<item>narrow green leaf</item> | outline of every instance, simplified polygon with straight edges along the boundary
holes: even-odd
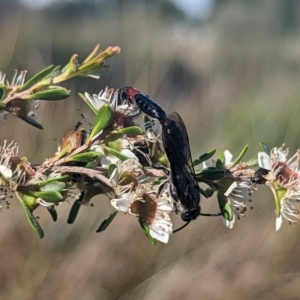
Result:
[[[220,170],[222,170],[224,166],[225,160],[225,156],[224,152],[221,152],[219,155],[219,156],[216,163],[216,168]]]
[[[57,220],[57,212],[55,208],[55,206],[49,206],[51,207],[47,207],[47,209],[49,212],[54,222],[58,221]]]
[[[36,206],[36,197],[30,195],[24,194],[23,193],[22,198],[23,200],[27,206],[28,207],[33,209],[34,206]]]
[[[84,95],[80,93],[79,94],[79,95],[88,106],[95,114],[96,115],[97,115],[97,111],[94,106],[90,103],[85,96],[86,95]]]
[[[267,145],[263,142],[260,142],[259,144],[262,150],[263,151],[269,155],[270,155],[270,150]]]
[[[248,167],[251,167],[258,166],[258,155],[256,154],[255,156],[248,161],[246,162],[248,163],[246,163]]]
[[[62,71],[62,74],[68,75],[72,74],[78,70],[78,55],[76,54],[74,54],[70,59],[68,63],[68,64],[63,67],[61,73]]]
[[[136,135],[140,135],[144,134],[143,130],[140,127],[136,126],[129,126],[131,127],[127,127],[120,129],[112,131],[111,134],[120,134],[124,135],[122,134]]]
[[[150,234],[150,230],[149,228],[142,218],[139,218],[138,220],[140,225],[142,228],[146,236],[152,245],[156,245],[156,239],[153,238]]]
[[[110,164],[108,167],[108,177],[110,177],[111,176],[113,172],[117,167],[115,164]]]
[[[43,130],[43,126],[35,120],[32,118],[28,116],[27,115],[24,119],[22,116],[16,116],[21,119],[27,123],[39,129]]]
[[[21,194],[17,192],[16,191],[16,196],[21,204],[24,211],[26,215],[28,221],[30,225],[40,238],[42,238],[44,237],[44,233],[41,227],[34,216],[32,212],[29,208],[25,203],[22,198]]]
[[[231,222],[232,221],[234,217],[234,213],[229,203],[228,204],[228,201],[222,209],[223,213],[223,217],[227,220]]]
[[[93,50],[86,58],[83,62],[82,64],[84,64],[88,62],[94,58],[95,57],[96,57],[100,49],[100,44],[97,44]]]
[[[52,191],[61,192],[65,189],[66,185],[66,183],[57,181],[54,181],[49,183],[43,187],[41,187],[41,191]]]
[[[67,222],[69,224],[73,224],[77,216],[81,206],[81,203],[83,199],[84,195],[84,191],[82,191],[80,196],[79,199],[74,202],[70,211]]]
[[[101,157],[101,153],[94,151],[90,151],[88,152],[77,154],[66,159],[65,161],[68,162],[74,161],[81,162],[85,162],[87,163],[93,161],[99,157],[100,155]]]
[[[55,191],[37,191],[33,192],[30,192],[30,194],[36,197],[37,197],[41,198],[47,202],[52,203],[57,203],[62,201],[63,199],[63,197],[59,192]]]
[[[109,226],[116,216],[118,212],[117,210],[113,210],[106,218],[101,224],[97,230],[96,232],[101,232],[103,231]]]
[[[98,111],[95,119],[93,128],[90,134],[90,135],[85,143],[85,144],[89,144],[93,139],[95,137],[102,132],[103,129],[110,125],[113,115],[113,111],[110,105],[106,104],[104,104]]]
[[[206,188],[208,189],[204,190],[203,189],[199,187],[199,192],[207,198],[213,197],[212,196],[214,192],[211,188]]]
[[[275,207],[275,211],[276,217],[279,217],[281,212],[281,201],[286,195],[288,191],[287,189],[280,187],[277,188],[271,187],[271,191],[272,191],[274,197]]]
[[[220,209],[223,210],[228,203],[228,199],[227,198],[224,194],[223,191],[218,191],[217,196],[218,201]]]
[[[22,97],[22,99],[42,100],[52,101],[56,101],[65,99],[69,97],[70,95],[70,91],[64,88],[57,86],[51,86],[46,89],[41,91],[38,91],[29,95]]]
[[[216,151],[216,149],[214,149],[210,151],[201,155],[198,159],[194,160],[193,165],[196,166],[211,158],[215,153]]]
[[[105,146],[104,148],[108,153],[112,154],[122,161],[126,161],[127,159],[131,159],[130,158],[120,152],[113,149],[109,147]]]
[[[232,168],[239,163],[246,153],[248,149],[248,145],[246,145],[242,150],[238,156],[230,165],[225,168],[230,169]]]
[[[4,100],[6,98],[7,94],[7,89],[5,85],[4,84],[0,84],[0,100]],[[3,103],[2,102],[1,107],[0,109],[4,109],[5,108],[5,104]]]
[[[37,83],[46,77],[47,77],[51,74],[52,74],[55,69],[57,69],[57,67],[53,65],[51,65],[49,66],[38,73],[32,77],[22,86],[20,90],[25,90]]]
[[[67,181],[70,177],[69,175],[64,175],[62,176],[48,179],[45,181],[41,181],[35,184],[37,185],[35,186],[42,187],[52,182],[56,182],[59,181],[59,182],[63,181]]]

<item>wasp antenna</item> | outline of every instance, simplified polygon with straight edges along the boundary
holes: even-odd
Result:
[[[74,127],[74,131],[77,131],[78,129],[82,124],[79,120]]]
[[[181,230],[187,226],[191,221],[190,219],[189,221],[184,224],[184,225],[173,231],[173,233],[175,233]]]
[[[221,212],[214,214],[209,214],[199,213],[199,215],[204,216],[210,217],[215,216],[220,216],[224,214]]]

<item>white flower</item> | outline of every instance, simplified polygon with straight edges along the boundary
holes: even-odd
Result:
[[[223,169],[228,169],[228,166],[229,168],[232,161],[233,156],[230,151],[226,150],[224,152],[224,158]],[[203,170],[205,168],[212,167],[216,167],[216,163],[218,163],[214,160],[210,160],[212,161],[204,161],[202,164],[202,166]]]
[[[144,172],[142,168],[142,167],[137,160],[133,159],[129,159],[127,160],[122,162],[120,160],[116,162],[116,166],[117,166],[111,175],[109,179],[112,184],[115,188],[115,193],[118,195],[122,195],[120,194],[126,193],[138,185],[139,180],[144,177]]]
[[[296,224],[300,218],[300,214],[298,210],[294,207],[293,203],[298,203],[300,199],[300,196],[298,192],[292,191],[288,191],[287,189],[286,195],[281,198],[283,199],[280,199],[280,212],[278,216],[276,218],[275,229],[276,231],[280,229],[281,228],[283,223],[283,218],[291,224]]]
[[[91,95],[90,94],[86,92],[84,95],[86,99],[93,108],[97,111],[105,104],[108,104],[112,106],[113,108],[112,103],[116,102],[115,101],[114,98],[118,96],[116,95],[118,94],[114,93],[114,89],[111,89],[107,87],[103,90],[102,89],[98,95],[95,94]]]
[[[4,165],[0,165],[0,176],[4,177],[7,180],[11,180],[12,178],[12,170]]]
[[[15,70],[15,71],[12,79],[10,83],[6,78],[6,74],[0,71],[0,84],[4,85],[8,88],[11,89],[15,87],[22,86],[25,82],[27,71],[25,70],[18,72],[18,70]],[[40,106],[40,100],[26,100],[28,104],[29,103],[30,107],[30,111],[28,113],[27,118],[28,120],[33,119],[35,122],[37,118],[37,111]],[[0,112],[0,124],[6,120],[6,116],[8,112],[3,110],[1,111]]]
[[[299,150],[288,160],[289,148],[283,149],[283,145],[282,147],[272,149],[269,155],[264,152],[258,152],[258,158],[259,166],[269,171],[264,177],[267,181],[267,184],[271,189],[273,193],[275,202],[275,212],[276,216],[275,229],[280,230],[284,219],[290,223],[297,223],[300,218],[299,211],[294,207],[293,203],[299,202],[300,198],[300,183],[299,160]]]
[[[156,195],[156,190],[150,190],[148,185],[140,185],[136,190],[122,195],[120,199],[112,199],[111,202],[112,206],[120,212],[126,214],[132,215],[142,219],[149,228],[149,232],[152,237],[164,243],[168,242],[170,234],[173,232],[172,228],[173,226],[170,218],[170,214],[173,209],[173,202],[171,198],[168,193],[164,193],[158,197]]]
[[[287,159],[289,152],[288,148],[284,150],[281,146],[280,148],[273,148],[271,151],[270,156],[264,152],[258,152],[258,158],[259,166],[269,171],[269,173],[266,178],[269,182],[275,181],[281,187],[292,190],[300,192],[300,183],[299,160],[299,150],[289,159]]]
[[[108,87],[104,88],[106,89],[99,91],[101,92],[97,95],[95,94],[91,95],[86,92],[85,95],[84,93],[85,98],[93,108],[97,111],[105,104],[107,104],[111,106],[116,112],[120,112],[121,113],[125,116],[136,117],[141,114],[141,113],[137,106],[131,100],[125,99],[121,99],[119,96],[119,91]]]
[[[115,156],[111,155],[107,155],[103,157],[102,156],[101,162],[101,166],[104,168],[109,168],[107,167],[111,164],[115,164],[121,160]],[[138,162],[138,158],[137,157],[131,150],[127,149],[123,149],[119,152],[122,154],[126,156],[130,159],[134,160]]]
[[[232,220],[230,220],[230,221],[223,217],[223,222],[228,229],[232,229],[235,222],[235,216],[237,216],[238,220],[241,216],[245,216],[245,214],[247,210],[247,202],[251,202],[253,194],[248,182],[233,182],[231,185],[224,194],[227,198],[233,214]]]

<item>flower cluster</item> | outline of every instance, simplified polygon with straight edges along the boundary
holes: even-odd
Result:
[[[276,223],[275,224],[276,230],[280,229],[284,219],[291,223],[297,223],[300,218],[300,213],[294,206],[300,199],[300,178],[299,165],[300,151],[298,150],[292,157],[288,159],[289,153],[289,148],[284,149],[284,145],[281,147],[272,149],[269,154],[262,152],[258,152],[258,161],[261,168],[267,171],[266,175],[263,176],[266,181],[266,185],[269,186],[274,196],[275,204]]]

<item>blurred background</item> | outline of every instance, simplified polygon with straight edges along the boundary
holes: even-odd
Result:
[[[118,45],[122,47],[122,54],[108,61],[113,69],[110,73],[103,70],[101,80],[85,79],[69,81],[65,85],[72,90],[72,96],[65,101],[45,104],[40,111],[38,120],[46,129],[40,131],[11,116],[1,127],[0,138],[15,139],[20,145],[20,152],[32,162],[39,163],[46,157],[52,157],[58,142],[80,119],[79,108],[89,120],[94,118],[78,96],[78,92],[97,93],[106,86],[117,88],[127,85],[133,85],[159,103],[168,112],[177,111],[185,121],[189,134],[194,158],[213,148],[223,152],[226,148],[236,156],[245,144],[250,144],[249,159],[259,150],[258,142],[263,141],[272,147],[287,143],[293,153],[299,147],[300,97],[300,2],[295,0],[251,0],[81,0],[20,0],[0,1],[0,68],[11,78],[14,69],[27,69],[30,76],[51,63],[64,65],[73,53],[77,53],[83,60],[98,42],[103,47]],[[59,220],[54,224],[42,209],[37,211],[46,237],[40,241],[29,226],[19,204],[14,201],[9,209],[3,208],[0,217],[0,299],[186,299],[299,299],[300,287],[300,226],[284,226],[279,232],[275,232],[275,216],[271,191],[260,187],[253,203],[254,208],[230,230],[224,227],[220,218],[199,218],[182,231],[172,236],[169,243],[151,246],[134,218],[118,216],[108,229],[100,234],[95,232],[101,222],[112,209],[107,199],[93,199],[94,207],[83,207],[74,225],[66,224],[70,205],[66,203],[58,208]],[[218,209],[213,200],[202,200],[203,211],[213,212]],[[177,218],[174,222],[176,228],[183,224]]]

